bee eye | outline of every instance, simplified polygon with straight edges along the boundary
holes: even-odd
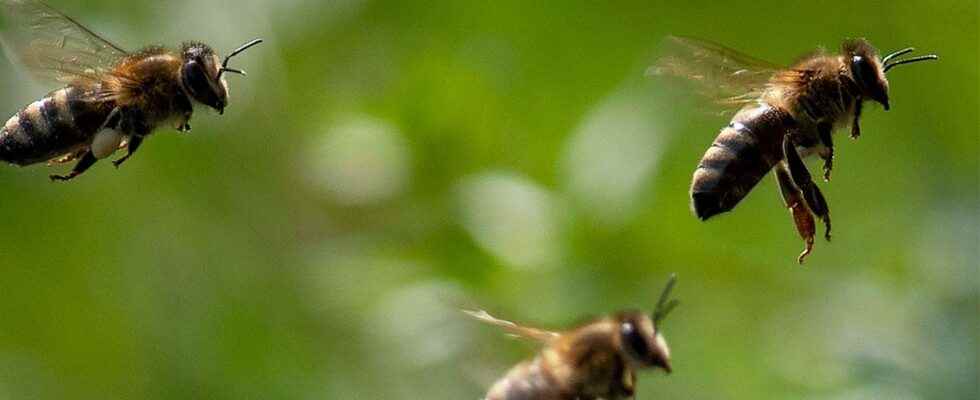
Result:
[[[206,93],[210,85],[202,64],[195,60],[186,62],[182,70],[182,78],[185,88],[191,92],[195,97]]]
[[[620,328],[620,334],[622,343],[628,354],[638,361],[647,360],[650,349],[648,344],[642,333],[634,323],[630,322],[623,322]]]
[[[858,84],[866,88],[874,87],[877,82],[877,75],[871,62],[868,61],[865,57],[859,56],[852,56],[851,69],[853,77]]]
[[[851,62],[851,72],[854,80],[861,89],[863,95],[883,105],[885,110],[889,110],[888,91],[887,83],[884,79],[875,65],[868,58],[861,56],[853,56]]]

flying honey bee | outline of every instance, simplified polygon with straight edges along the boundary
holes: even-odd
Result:
[[[52,180],[67,181],[80,175],[100,159],[106,158],[119,149],[126,148],[128,154],[112,162],[117,168],[136,152],[145,138],[161,125],[172,122],[178,131],[188,132],[195,103],[200,103],[222,113],[228,103],[228,85],[224,78],[226,73],[245,75],[244,71],[228,67],[229,59],[263,41],[257,38],[232,51],[222,62],[208,45],[197,42],[185,42],[178,52],[153,45],[131,53],[99,36],[73,19],[38,0],[2,0],[3,13],[8,27],[0,36],[5,49],[38,78],[57,81],[66,85],[31,104],[9,119],[0,131],[0,160],[22,166],[43,162],[64,163],[79,160],[68,175],[51,175]]]
[[[750,57],[708,41],[684,37],[670,37],[667,41],[668,53],[650,70],[650,74],[685,77],[697,83],[703,94],[715,100],[724,107],[738,110],[728,125],[720,133],[701,160],[694,174],[690,192],[694,212],[702,221],[733,209],[773,167],[785,203],[806,246],[797,260],[802,264],[813,248],[816,229],[814,215],[820,218],[825,226],[825,238],[829,241],[832,234],[829,206],[803,161],[809,155],[819,155],[823,160],[824,180],[830,180],[834,157],[833,131],[850,125],[851,137],[856,139],[861,133],[859,123],[864,102],[870,100],[881,104],[886,111],[890,108],[887,72],[898,65],[938,59],[935,54],[899,60],[899,57],[915,50],[909,47],[880,58],[875,48],[863,39],[845,40],[839,55],[819,51],[786,68]]]
[[[514,367],[493,385],[484,400],[614,400],[635,398],[635,370],[645,368],[659,368],[671,373],[670,351],[662,334],[662,321],[678,304],[678,300],[667,300],[676,280],[673,275],[661,295],[652,317],[638,311],[628,311],[600,318],[566,332],[555,332],[527,327],[493,317],[484,311],[466,312],[471,316],[481,321],[504,328],[509,334],[540,342],[545,346],[537,356]]]

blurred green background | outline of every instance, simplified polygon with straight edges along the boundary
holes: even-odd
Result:
[[[663,327],[673,352],[675,374],[642,373],[639,399],[977,399],[980,172],[978,164],[978,5],[976,1],[830,2],[609,2],[281,0],[49,2],[127,48],[194,39],[209,42],[223,53],[254,36],[268,41],[235,61],[250,77],[231,77],[232,103],[224,117],[199,109],[191,135],[159,130],[135,158],[118,171],[105,161],[72,184],[50,184],[46,175],[62,169],[0,167],[4,198],[0,212],[0,399],[477,399],[507,369],[536,350],[466,318],[457,310],[477,306],[511,319],[557,330],[623,308],[651,309],[669,272],[679,273],[676,295],[683,302]],[[943,60],[890,72],[893,111],[867,108],[860,141],[840,135],[834,181],[822,184],[836,225],[834,243],[819,242],[805,268],[794,263],[802,245],[769,177],[733,213],[702,224],[689,212],[687,192],[692,170],[727,119],[706,113],[678,86],[643,77],[668,33],[708,38],[768,60],[786,64],[820,45],[835,51],[844,37],[866,37],[885,52],[911,45],[941,55]],[[0,66],[1,110],[11,115],[52,88],[29,80],[5,58]]]

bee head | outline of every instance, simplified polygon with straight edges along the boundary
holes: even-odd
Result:
[[[664,338],[657,330],[651,318],[641,312],[627,312],[619,315],[619,338],[623,354],[630,363],[642,367],[662,368],[669,374],[672,370],[670,363],[670,351]]]
[[[182,88],[192,99],[216,110],[222,114],[228,102],[228,89],[227,82],[223,77],[224,73],[228,72],[245,75],[244,71],[227,67],[230,59],[249,48],[262,42],[260,38],[245,44],[234,51],[221,61],[212,49],[206,44],[194,42],[184,44],[182,51],[183,64],[180,73],[180,80]]]
[[[860,90],[862,97],[868,98],[881,104],[887,111],[890,107],[888,95],[889,85],[884,73],[881,60],[878,55],[876,49],[863,39],[847,40],[843,46],[843,52],[852,79]]]
[[[847,40],[842,47],[853,80],[861,90],[863,96],[882,104],[886,111],[890,108],[888,93],[889,89],[889,84],[885,75],[892,68],[899,65],[922,61],[939,59],[937,55],[930,55],[901,60],[896,60],[896,57],[912,52],[914,48],[908,48],[892,53],[880,59],[876,50],[865,39]]]
[[[664,318],[680,303],[675,299],[669,299],[669,295],[676,282],[676,275],[672,275],[662,293],[652,316],[637,312],[629,312],[621,313],[617,318],[619,325],[619,338],[624,356],[634,364],[643,367],[663,368],[669,374],[672,370],[670,362],[670,350],[661,332]]]

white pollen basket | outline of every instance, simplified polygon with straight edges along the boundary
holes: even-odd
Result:
[[[120,146],[125,136],[117,130],[109,129],[104,129],[95,136],[91,145],[91,150],[94,156],[99,159],[102,159],[107,157],[114,153]]]

